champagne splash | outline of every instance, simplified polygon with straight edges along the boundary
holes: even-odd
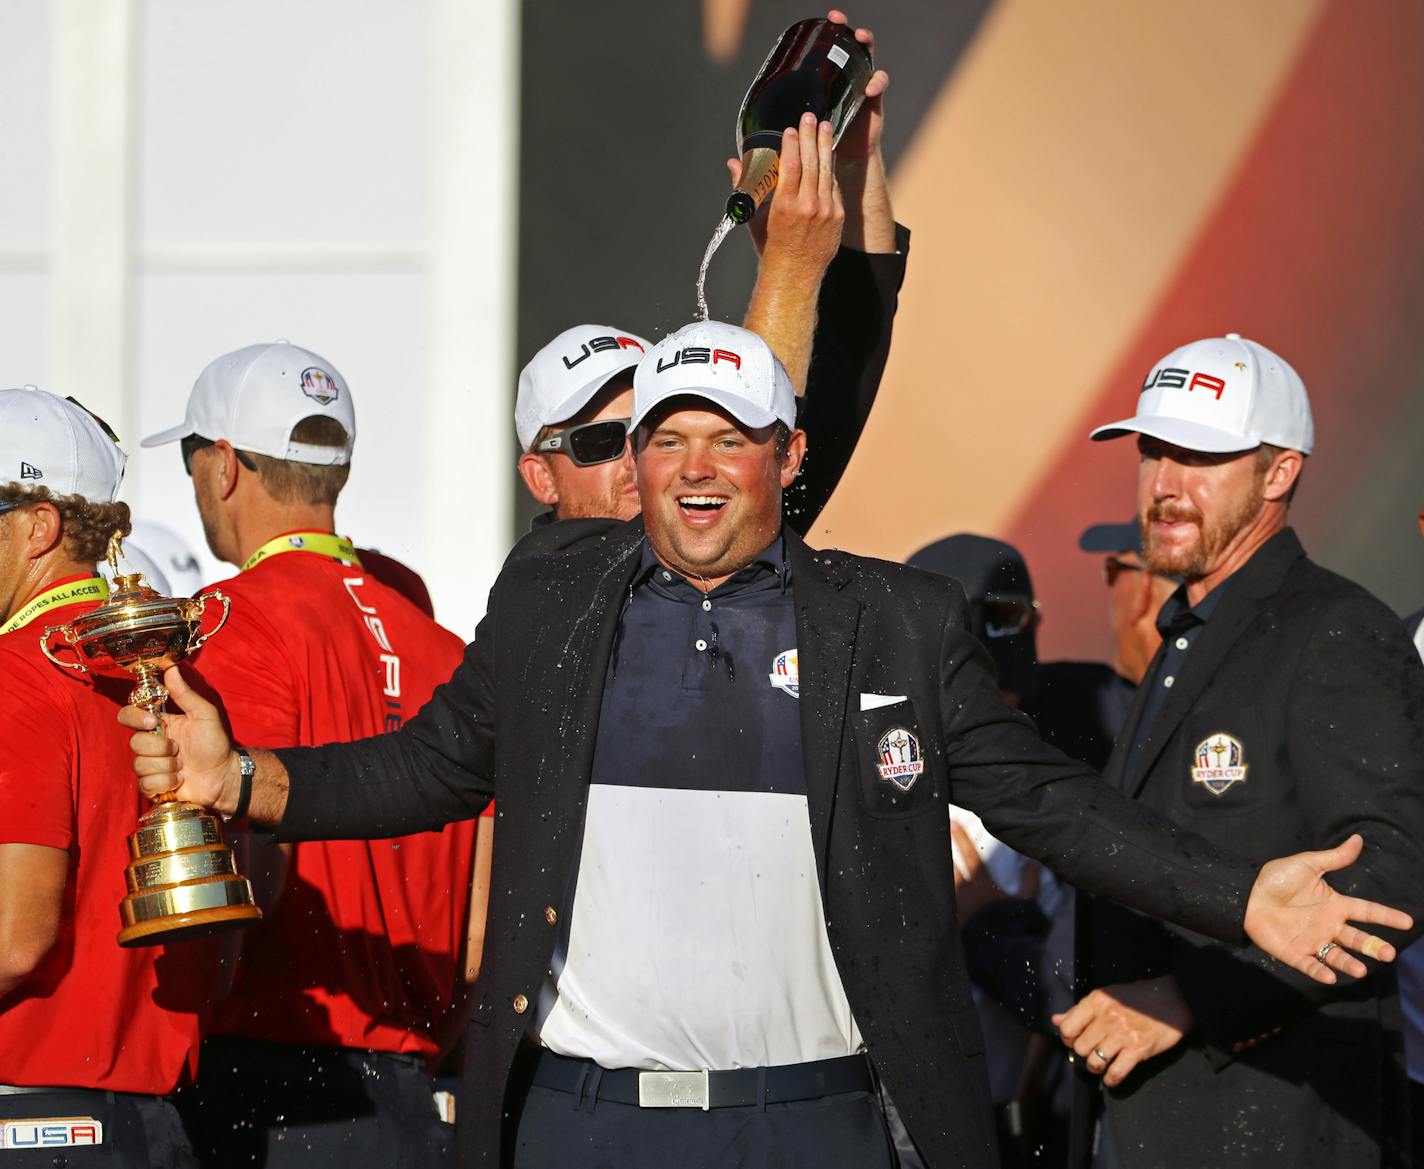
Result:
[[[705,295],[705,282],[712,258],[728,234],[737,225],[730,216],[724,216],[713,233],[703,257],[698,275],[696,291],[697,307],[697,321],[706,321],[709,316],[709,309]]]

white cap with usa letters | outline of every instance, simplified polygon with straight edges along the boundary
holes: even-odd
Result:
[[[779,421],[794,430],[796,423],[796,396],[788,374],[765,341],[754,332],[724,322],[702,321],[687,325],[661,340],[639,365],[634,377],[634,408],[630,426],[634,429],[661,403],[680,396],[695,396],[712,402],[748,428],[761,429]]]
[[[1199,340],[1176,349],[1158,362],[1144,383],[1134,417],[1096,428],[1091,434],[1093,440],[1113,439],[1129,433],[1141,433],[1189,450],[1208,453],[1246,452],[1264,443],[1310,455],[1315,435],[1307,391],[1295,370],[1279,356],[1257,343],[1232,332],[1224,337]]]
[[[529,451],[542,427],[564,423],[579,413],[615,375],[634,369],[651,347],[651,343],[629,332],[604,325],[588,324],[566,329],[538,351],[520,372],[515,411],[515,424],[521,450]]]
[[[15,389],[0,390],[0,483],[47,488],[55,496],[77,495],[93,503],[112,503],[117,496],[127,457],[106,425],[72,399],[63,399],[32,386]]]
[[[212,441],[225,440],[237,449],[282,460],[317,465],[343,465],[350,462],[356,432],[354,406],[345,381],[333,365],[315,353],[283,341],[248,346],[215,359],[199,374],[189,398],[184,422],[141,441],[145,449],[195,435]],[[328,416],[340,423],[348,436],[345,445],[336,447],[291,441],[294,427],[311,416]]]

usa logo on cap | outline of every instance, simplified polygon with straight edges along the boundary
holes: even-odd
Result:
[[[333,378],[325,371],[318,367],[309,367],[301,373],[301,385],[304,394],[322,405],[328,405],[339,396],[339,389]]]
[[[891,783],[904,793],[911,789],[924,768],[919,741],[913,733],[905,728],[897,726],[891,728],[882,735],[877,744],[879,760],[876,766],[882,779]]]

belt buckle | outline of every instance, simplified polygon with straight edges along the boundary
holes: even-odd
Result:
[[[698,1108],[707,1112],[710,1107],[709,1072],[704,1069],[699,1071],[675,1072],[641,1071],[638,1078],[639,1106],[643,1108]]]

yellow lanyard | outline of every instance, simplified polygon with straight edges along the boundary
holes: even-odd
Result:
[[[242,566],[242,571],[247,571],[268,557],[291,552],[305,552],[326,556],[334,560],[359,568],[361,564],[354,545],[347,539],[326,532],[296,532],[277,537],[260,547]]]
[[[103,600],[109,595],[108,583],[100,577],[90,577],[57,585],[35,598],[26,605],[0,629],[0,635],[11,633],[27,625],[48,610],[78,601]]]

